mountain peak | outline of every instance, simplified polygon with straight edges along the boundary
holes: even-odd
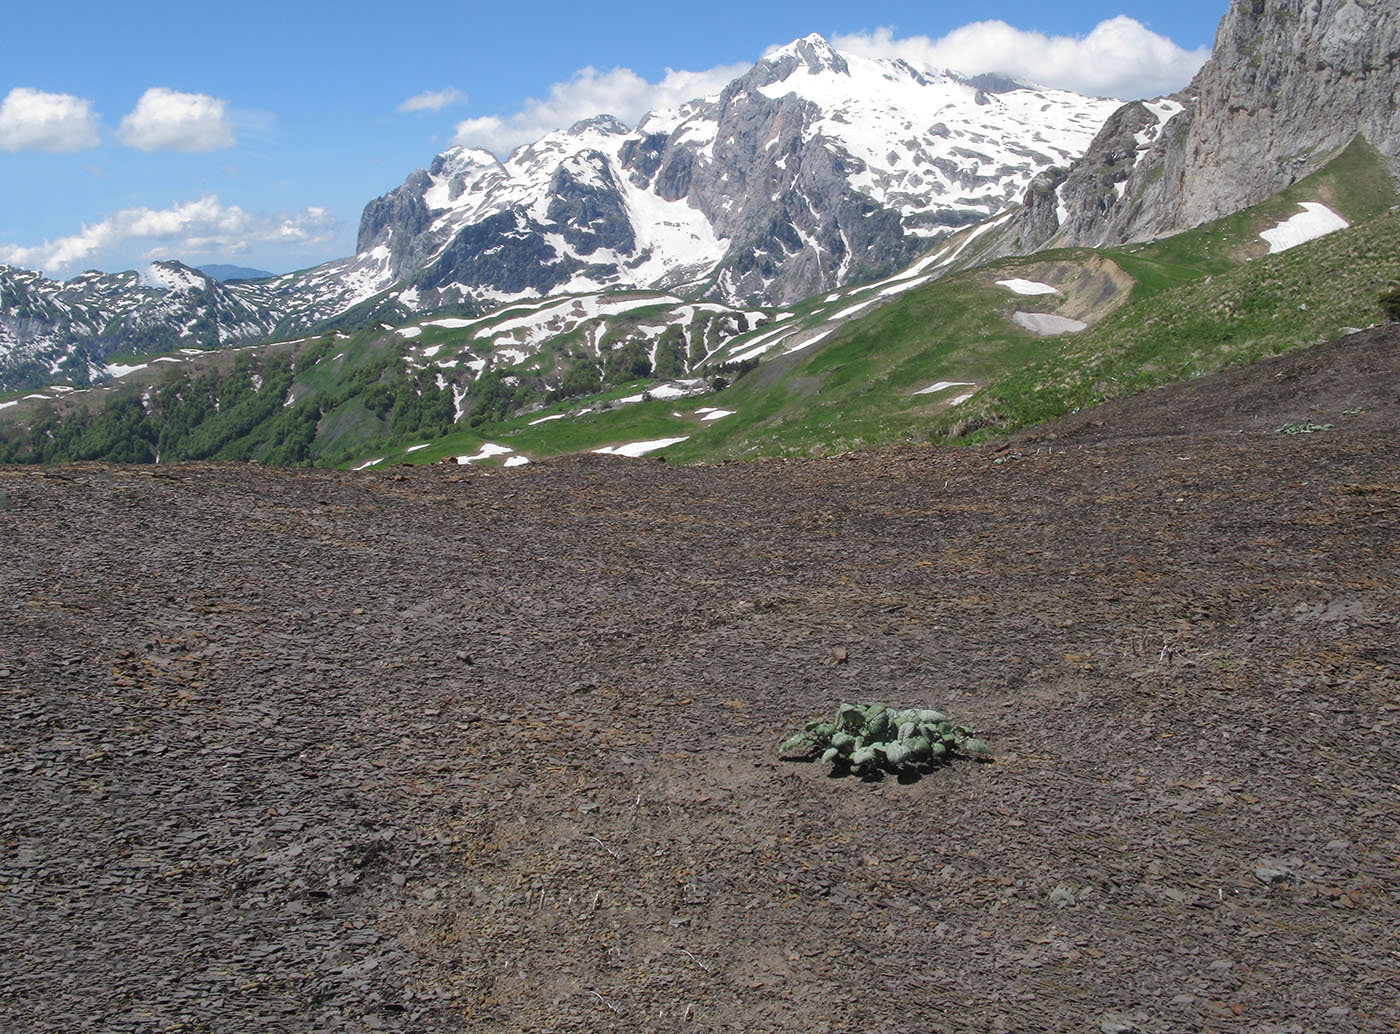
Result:
[[[140,282],[143,286],[165,291],[182,291],[200,289],[208,286],[212,278],[192,268],[177,260],[158,260],[151,262],[139,272]]]
[[[620,120],[611,114],[602,114],[576,122],[566,131],[568,136],[580,136],[590,132],[599,132],[608,134],[627,135],[631,130]]]
[[[454,172],[477,167],[491,167],[499,164],[494,154],[484,148],[454,145],[437,155],[428,171],[433,175],[441,175],[446,169]]]
[[[828,72],[849,76],[850,71],[846,60],[827,40],[817,33],[811,33],[769,53],[758,63],[758,67],[777,74],[767,81],[781,81],[800,69],[812,75]]]

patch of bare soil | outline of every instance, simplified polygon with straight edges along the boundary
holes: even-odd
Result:
[[[1130,421],[988,451],[915,449],[824,460],[684,468],[594,457],[501,471],[288,472],[245,467],[0,469],[0,1027],[8,1031],[1252,1031],[1396,1031],[1400,850],[1400,438],[1393,399],[1383,418],[1301,436],[1181,423],[1182,407],[1141,405]],[[916,781],[832,779],[820,765],[778,761],[778,740],[846,699],[937,707],[983,734],[995,762],[959,761]],[[1233,404],[1200,396],[1202,414]]]

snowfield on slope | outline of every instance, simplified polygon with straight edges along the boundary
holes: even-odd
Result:
[[[998,286],[1002,286],[1020,295],[1031,296],[1053,294],[1060,293],[1057,288],[1047,284],[1018,278],[999,280],[995,282]]]
[[[1315,202],[1301,202],[1300,207],[1304,210],[1259,235],[1269,246],[1269,254],[1279,253],[1350,226],[1349,222],[1325,205]]]
[[[1012,316],[1012,322],[1038,336],[1055,336],[1083,331],[1088,326],[1083,322],[1052,314],[1016,311]]]
[[[910,215],[944,210],[952,196],[963,209],[980,208],[984,216],[992,216],[1020,197],[1042,167],[1068,163],[1083,153],[1118,101],[1087,99],[1065,91],[1024,88],[991,94],[946,72],[923,72],[904,62],[869,58],[837,51],[816,33],[767,55],[763,62],[773,63],[785,57],[799,59],[796,68],[783,79],[760,88],[761,93],[776,100],[791,93],[818,106],[822,116],[807,132],[828,139],[858,163],[850,182],[855,190]]]
[[[637,458],[687,440],[689,436],[676,437],[634,442],[616,446],[608,446],[592,450],[594,453]]]

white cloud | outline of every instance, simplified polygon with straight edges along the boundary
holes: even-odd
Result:
[[[133,240],[154,242],[145,258],[203,255],[236,256],[252,242],[319,246],[331,240],[337,221],[328,210],[312,205],[293,215],[248,213],[236,205],[224,206],[213,195],[159,210],[143,207],[122,210],[92,225],[84,225],[79,233],[37,246],[0,245],[0,262],[57,274],[104,252]]]
[[[117,132],[118,139],[126,146],[149,153],[158,150],[167,150],[189,153],[214,151],[234,146],[236,142],[231,122],[225,110],[227,102],[204,94],[184,93],[160,87],[154,87],[147,90],[138,101],[134,110],[123,118]]]
[[[427,91],[406,99],[397,108],[398,112],[409,112],[426,111],[439,112],[445,107],[464,103],[467,99],[467,95],[454,88],[448,88],[440,91]]]
[[[12,153],[24,150],[51,152],[72,152],[99,146],[98,116],[92,109],[92,102],[69,94],[49,93],[25,87],[17,87],[11,90],[0,105],[0,147]]]
[[[529,99],[522,110],[503,118],[495,115],[463,120],[456,125],[453,143],[488,148],[501,156],[520,144],[532,142],[550,132],[600,114],[610,114],[633,126],[648,112],[671,107],[696,98],[716,93],[728,82],[747,71],[750,65],[730,65],[699,72],[669,69],[658,83],[649,82],[629,69],[619,67],[603,73],[592,67],[581,68],[569,81],[551,85],[547,99]]]
[[[890,29],[836,37],[831,42],[839,50],[871,57],[901,58],[918,67],[933,70],[952,69],[965,74],[996,73],[1043,86],[1075,91],[1087,95],[1134,99],[1153,97],[1183,88],[1210,55],[1208,46],[1189,52],[1128,16],[1120,15],[1101,22],[1084,38],[1054,36],[1015,28],[999,20],[970,23],[936,40],[923,36],[895,39]]]

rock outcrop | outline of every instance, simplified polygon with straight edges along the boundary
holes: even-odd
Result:
[[[1023,212],[1003,235],[995,252],[1012,253],[1059,245],[1095,246],[1141,240],[1182,231],[1260,202],[1317,169],[1359,134],[1391,160],[1400,156],[1400,6],[1392,0],[1233,0],[1217,31],[1212,56],[1187,89],[1169,98],[1127,104],[1114,113],[1081,159],[1068,169],[1040,178],[1026,195]]]

